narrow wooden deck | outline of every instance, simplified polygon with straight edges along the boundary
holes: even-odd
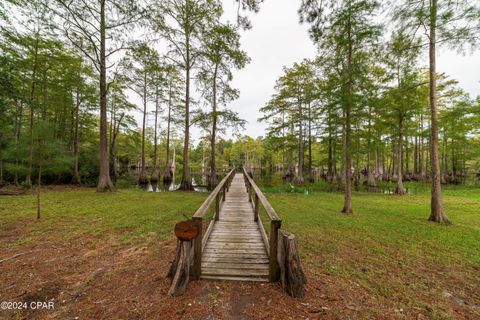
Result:
[[[218,220],[214,224],[203,249],[201,262],[201,278],[206,279],[240,280],[245,281],[269,281],[269,260],[268,251],[265,243],[266,235],[260,224],[255,221],[255,214],[254,207],[249,200],[249,195],[246,188],[243,174],[237,173],[233,178],[231,185],[220,208]]]

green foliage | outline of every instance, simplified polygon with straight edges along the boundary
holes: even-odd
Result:
[[[417,1],[411,0],[402,0],[404,1],[394,2],[393,19],[404,29],[409,33],[411,39],[421,38],[428,34],[432,19],[435,18],[436,23],[435,25],[437,36],[436,43],[441,46],[448,46],[462,50],[467,46],[474,48],[478,40],[477,34],[480,29],[480,8],[477,3],[466,0],[457,0],[453,1],[447,0],[435,0],[437,16],[432,17],[431,6],[430,2],[426,0]],[[427,35],[422,42],[425,43],[428,37]],[[424,31],[420,33],[419,29]]]

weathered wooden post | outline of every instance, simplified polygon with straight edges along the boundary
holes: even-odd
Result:
[[[256,222],[258,221],[259,209],[259,198],[257,194],[255,193],[254,210],[254,221]]]
[[[278,235],[278,231],[281,226],[281,220],[272,219],[270,225],[270,237],[269,242],[270,246],[269,261],[269,281],[274,282],[278,280],[278,270],[277,257]]]
[[[304,286],[307,281],[301,265],[298,249],[298,245],[294,234],[278,230],[279,237],[278,238],[277,258],[280,270],[280,281],[283,289],[291,296],[295,298],[304,296],[305,292]]]
[[[232,172],[228,177],[226,182],[226,186],[225,189],[226,187],[226,192],[228,192],[230,187],[231,182],[231,178],[233,174]]]
[[[198,237],[198,230],[195,224],[192,220],[188,220],[176,224],[175,229],[175,233],[177,237],[177,245],[175,258],[171,265],[167,276],[171,281],[171,285],[168,294],[172,296],[178,296],[184,293],[189,280],[191,260],[192,241],[197,242],[195,239]]]
[[[193,268],[192,273],[193,279],[199,279],[201,274],[202,251],[202,225],[203,221],[202,217],[195,217],[195,215],[192,219],[198,232],[198,236],[195,240],[194,243],[194,247]]]
[[[219,220],[220,210],[220,199],[221,195],[222,194],[218,193],[217,194],[215,197],[215,221],[217,221]]]

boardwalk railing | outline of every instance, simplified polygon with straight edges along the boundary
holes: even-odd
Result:
[[[279,276],[278,273],[277,252],[278,240],[278,231],[281,226],[281,220],[262,192],[244,168],[243,169],[243,174],[249,197],[249,202],[253,201],[255,220],[259,224],[266,247],[269,254],[269,281],[272,282],[277,281]],[[259,214],[260,205],[263,207],[270,221],[270,229],[269,240],[266,234],[262,221],[258,218]]]
[[[194,241],[194,243],[192,277],[195,279],[199,279],[201,275],[202,253],[208,238],[213,228],[214,222],[219,220],[220,210],[222,201],[225,201],[226,191],[227,193],[235,173],[235,169],[231,169],[217,186],[210,194],[204,202],[195,213],[192,218],[198,230],[198,236]],[[213,220],[209,224],[204,234],[203,231],[203,217],[215,202],[215,211]]]

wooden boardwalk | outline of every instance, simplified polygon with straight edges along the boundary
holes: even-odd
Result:
[[[268,201],[245,168],[239,174],[234,167],[229,172],[209,195],[202,205],[197,209],[192,219],[198,235],[193,242],[193,253],[191,264],[190,276],[194,279],[214,279],[252,281],[268,281],[273,282],[279,279],[279,266],[277,260],[278,234],[282,222]],[[210,209],[215,209],[213,218],[208,222],[204,219]],[[260,208],[263,208],[262,214],[269,232],[267,237],[264,225],[259,216]]]
[[[251,173],[242,167],[242,173],[238,173],[238,168],[232,168],[218,184],[192,216],[192,221],[184,221],[176,225],[175,230],[178,239],[176,256],[171,268],[175,272],[169,292],[170,295],[182,294],[185,290],[189,278],[194,280],[205,279],[276,282],[280,279],[284,290],[294,297],[303,297],[306,278],[302,270],[294,235],[280,230],[282,221],[253,179]],[[209,213],[214,209],[212,219]],[[269,228],[268,237],[265,229]]]
[[[213,225],[211,232],[207,236],[201,259],[201,278],[206,279],[240,280],[247,281],[269,281],[269,259],[267,245],[268,241],[264,230],[259,222],[255,220],[255,211],[253,203],[249,201],[249,196],[242,173],[236,173],[228,190],[225,194],[225,201],[221,204],[218,218]]]

